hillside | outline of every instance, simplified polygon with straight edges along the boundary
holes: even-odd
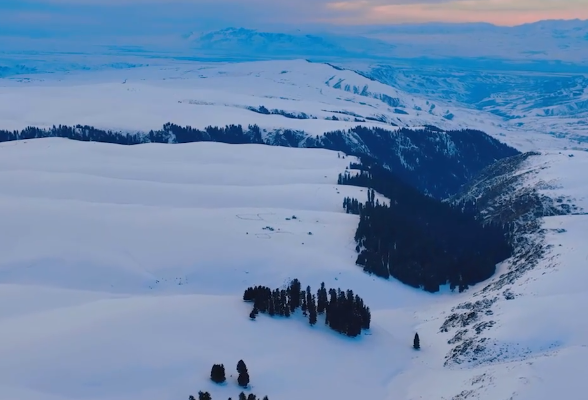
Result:
[[[233,375],[236,362],[243,357],[250,370],[253,393],[284,400],[313,396],[347,398],[365,395],[375,399],[387,397],[386,381],[403,370],[411,358],[412,318],[401,309],[407,305],[425,304],[440,299],[394,282],[376,280],[355,267],[354,234],[358,217],[343,212],[342,201],[345,196],[362,197],[362,188],[336,185],[337,177],[351,160],[338,158],[337,153],[318,149],[295,149],[257,145],[234,146],[214,143],[202,143],[173,146],[150,144],[132,147],[51,139],[5,143],[0,146],[0,190],[3,254],[0,265],[0,295],[5,306],[0,316],[0,392],[2,397],[26,400],[105,399],[181,399],[200,390],[210,390],[215,398],[237,397],[237,385],[215,388],[208,378],[212,364],[221,361]],[[323,323],[312,329],[302,320],[275,320],[260,315],[255,323],[249,320],[249,306],[241,301],[244,288],[258,283],[278,287],[295,277],[317,289],[322,281],[329,286],[352,289],[363,297],[373,310],[397,310],[402,315],[394,332],[383,328],[380,321],[373,321],[371,335],[357,340],[347,339],[325,329]],[[358,363],[368,366],[357,372],[341,366]]]
[[[482,178],[463,190],[462,197],[472,196],[481,200],[482,214],[491,219],[509,218],[519,223],[518,253],[510,260],[501,264],[495,278],[464,296],[426,308],[415,307],[415,317],[422,322],[416,327],[422,337],[431,336],[431,343],[413,363],[413,369],[390,385],[391,390],[403,393],[399,398],[482,399],[512,398],[531,400],[561,398],[582,399],[586,388],[581,372],[586,364],[585,338],[588,333],[584,304],[587,294],[583,283],[588,252],[582,244],[587,236],[588,187],[584,179],[574,171],[584,170],[588,163],[586,152],[545,152],[517,157],[488,169]],[[391,318],[395,314],[383,312],[380,318]],[[432,366],[445,364],[442,371]]]
[[[28,126],[47,127],[54,125],[89,125],[97,128],[129,131],[157,129],[167,122],[201,129],[207,126],[223,126],[228,124],[257,125],[266,130],[284,129],[300,130],[312,135],[321,135],[326,131],[344,130],[357,126],[387,128],[417,128],[429,125],[447,130],[470,129],[481,130],[519,149],[536,148],[537,134],[511,129],[499,116],[446,101],[410,93],[365,77],[355,72],[325,64],[313,63],[301,60],[240,63],[175,62],[160,66],[143,66],[98,70],[25,74],[0,80],[0,118],[3,122],[1,129],[22,129]]]
[[[355,266],[354,234],[359,218],[342,210],[343,197],[364,197],[363,188],[336,185],[337,177],[353,158],[342,159],[329,150],[247,145],[200,143],[173,146],[158,144],[123,146],[52,139],[7,142],[0,145],[0,193],[3,253],[0,265],[0,295],[5,306],[0,315],[0,391],[2,397],[37,400],[147,400],[184,398],[201,390],[210,391],[214,399],[235,398],[240,390],[235,384],[234,363],[243,358],[249,367],[253,393],[285,400],[298,398],[443,399],[476,398],[487,400],[517,395],[524,400],[549,399],[556,395],[572,399],[585,389],[581,377],[587,328],[584,322],[582,278],[586,250],[581,246],[587,222],[579,209],[572,215],[545,218],[532,240],[545,251],[529,269],[524,259],[503,262],[496,277],[461,294],[444,292],[432,295],[396,282],[372,277]],[[250,307],[241,300],[244,288],[258,284],[279,287],[295,277],[316,289],[321,282],[360,294],[373,311],[370,334],[351,340],[326,329],[321,322],[314,329],[298,316],[287,320],[260,315],[255,322],[248,319]],[[554,153],[530,157],[503,170],[504,176],[521,175],[505,194],[529,187],[554,198],[567,196],[584,209],[588,192],[583,181],[570,171],[582,171],[588,161],[585,153]],[[227,365],[229,384],[217,388],[208,378],[213,362]],[[422,348],[418,353],[410,348],[415,330],[420,333]]]

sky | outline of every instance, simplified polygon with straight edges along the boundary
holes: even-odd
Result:
[[[233,26],[256,27],[288,25],[330,24],[341,25],[360,25],[435,22],[487,22],[499,25],[516,25],[546,19],[588,19],[588,0],[329,0],[0,0],[0,34],[48,35],[69,34],[122,34],[173,33]]]

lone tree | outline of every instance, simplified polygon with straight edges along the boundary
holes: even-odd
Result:
[[[200,391],[198,394],[198,400],[212,400],[211,396],[209,392],[204,392]]]
[[[413,348],[417,350],[420,349],[420,341],[418,333],[415,333],[414,339],[413,342]]]
[[[243,372],[245,373],[240,373],[238,376],[238,382],[239,386],[243,387],[247,387],[249,384],[250,380],[248,372]]]
[[[246,387],[249,385],[250,379],[246,365],[243,360],[240,360],[237,365],[237,372],[239,373],[238,378],[238,382],[239,386]]]
[[[225,369],[223,364],[215,364],[212,366],[211,373],[211,380],[216,383],[218,384],[222,383],[226,381]]]
[[[192,395],[190,395],[189,398],[189,400],[196,400],[194,396]]]

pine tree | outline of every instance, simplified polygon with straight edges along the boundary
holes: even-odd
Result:
[[[420,339],[418,333],[415,333],[414,339],[413,342],[413,348],[417,350],[420,349]]]
[[[239,361],[236,368],[238,373],[241,373],[248,372],[247,367],[243,360],[239,360]]]
[[[238,382],[239,386],[243,387],[247,387],[249,384],[250,380],[248,372],[242,372],[244,373],[239,373],[238,380]]]
[[[312,327],[313,326],[317,323],[317,308],[314,295],[311,295],[311,300],[308,305],[309,311],[309,323]]]
[[[264,396],[263,400],[269,400],[267,395],[265,396]]]
[[[195,397],[192,395],[190,395],[189,398],[189,400],[195,400]]]
[[[246,365],[243,360],[240,360],[237,365],[237,372],[239,373],[238,378],[238,382],[239,386],[246,387],[249,385],[250,379]]]
[[[256,309],[254,308],[251,312],[249,316],[251,320],[255,320],[256,318]]]
[[[247,395],[246,397],[245,393],[241,392],[239,395],[239,400],[247,400]]]
[[[317,313],[319,314],[323,314],[326,310],[328,304],[328,300],[327,291],[325,287],[325,283],[323,282],[322,282],[317,294]]]
[[[251,393],[250,393],[247,398],[247,400],[257,400],[257,399],[256,395],[255,395]]]

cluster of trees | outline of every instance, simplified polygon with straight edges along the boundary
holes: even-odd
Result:
[[[240,360],[237,364],[238,379],[237,379],[239,386],[243,387],[247,387],[249,385],[250,379],[247,367],[243,360]],[[224,383],[226,380],[226,375],[225,368],[223,364],[214,364],[211,369],[210,377],[212,381],[218,384]]]
[[[264,286],[249,287],[244,291],[243,300],[253,303],[253,309],[250,314],[250,319],[255,319],[259,313],[289,317],[299,308],[303,315],[308,318],[311,327],[317,323],[319,315],[325,315],[325,322],[331,329],[351,337],[359,336],[362,331],[370,328],[371,318],[370,309],[364,303],[363,299],[351,290],[344,291],[339,288],[327,290],[323,282],[315,295],[309,285],[304,291],[299,280],[294,278],[285,289],[274,289]]]
[[[251,393],[247,395],[243,392],[241,392],[238,396],[238,400],[269,400],[268,396],[264,396],[263,399],[257,397],[255,394]],[[204,392],[200,391],[198,394],[198,400],[212,400],[212,395],[208,392]],[[189,400],[196,400],[193,396],[189,396]],[[232,400],[232,398],[228,398],[228,400]]]
[[[239,360],[236,369],[238,373],[238,377],[237,379],[239,386],[246,388],[249,384],[250,380],[247,366],[243,360]],[[214,364],[211,369],[210,379],[217,384],[223,384],[226,380],[226,374],[224,364]],[[253,394],[246,395],[242,391],[237,399],[242,400],[257,400],[257,396]],[[211,400],[211,396],[209,392],[198,391],[198,400]],[[189,400],[195,400],[194,396],[189,396]],[[264,396],[262,400],[269,400],[268,396]],[[231,398],[227,399],[231,400]]]
[[[342,203],[347,213],[359,214],[360,221],[355,234],[358,256],[356,263],[364,268],[366,272],[385,278],[393,277],[410,286],[422,288],[430,292],[438,291],[440,285],[449,284],[452,290],[458,287],[461,292],[469,286],[489,278],[495,271],[496,264],[511,256],[512,248],[507,239],[510,225],[483,224],[475,218],[475,206],[460,205],[459,208],[424,195],[401,181],[389,171],[375,164],[363,165],[363,170],[356,174],[347,173],[339,175],[339,184],[359,186],[369,188],[367,201],[363,203],[356,199],[347,197]],[[391,200],[388,204],[375,199],[376,190]]]
[[[468,182],[484,169],[498,160],[520,154],[520,152],[480,131],[467,129],[444,131],[433,126],[428,126],[421,129],[401,128],[393,132],[383,128],[358,126],[345,131],[326,132],[321,139],[321,147],[364,158],[368,151],[357,152],[359,147],[369,149],[369,154],[379,165],[384,166],[401,180],[423,193],[439,199],[444,199],[458,192],[462,185]],[[354,140],[344,140],[350,136]]]

